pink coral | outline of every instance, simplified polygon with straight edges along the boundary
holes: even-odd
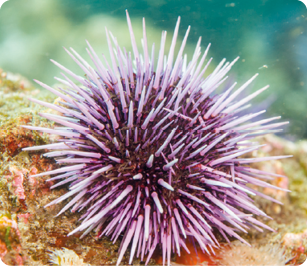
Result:
[[[306,242],[307,238],[307,230],[306,228],[303,232],[295,234],[296,233],[286,233],[283,238],[283,244],[288,247],[292,247],[297,245],[301,245],[305,239]]]
[[[5,243],[0,240],[0,259],[3,259],[3,258],[7,253],[8,251]],[[1,260],[0,261],[1,263]]]
[[[31,215],[30,213],[27,213],[23,214],[19,214],[17,215],[18,219],[19,220],[23,220],[23,221],[26,225],[28,222],[28,220]]]
[[[24,200],[25,198],[25,193],[23,185],[24,178],[24,174],[28,171],[25,169],[18,169],[15,165],[11,165],[9,168],[9,170],[12,175],[13,181],[13,185],[15,188],[15,195],[19,198],[17,199]],[[8,178],[12,176],[8,175],[5,177]]]

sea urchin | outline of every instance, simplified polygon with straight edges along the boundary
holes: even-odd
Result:
[[[262,135],[285,123],[267,124],[280,116],[246,123],[265,111],[243,115],[237,115],[250,105],[244,105],[267,88],[267,86],[239,100],[235,99],[258,75],[254,76],[234,92],[235,83],[220,94],[212,94],[227,79],[226,75],[238,58],[230,63],[223,60],[209,76],[202,78],[211,60],[204,65],[209,45],[201,58],[200,38],[191,61],[187,64],[187,58],[183,53],[190,28],[186,32],[177,56],[174,55],[180,20],[178,18],[168,56],[164,54],[166,31],[162,32],[162,38],[156,67],[154,72],[154,44],[150,54],[147,45],[145,22],[143,18],[143,55],[138,51],[128,12],[127,18],[134,58],[125,49],[121,49],[112,34],[106,30],[112,66],[101,61],[89,43],[87,51],[96,69],[92,68],[74,49],[67,52],[86,74],[85,78],[78,76],[55,61],[51,61],[79,83],[77,85],[63,73],[64,79],[55,78],[65,86],[58,91],[40,82],[36,82],[62,99],[59,106],[34,99],[32,101],[57,111],[62,115],[42,113],[40,115],[65,127],[53,129],[31,126],[25,128],[62,136],[57,143],[23,149],[28,150],[50,149],[45,157],[55,157],[58,164],[65,165],[60,168],[32,176],[56,175],[48,180],[63,180],[50,188],[69,184],[69,192],[48,204],[49,206],[71,198],[59,214],[70,208],[74,211],[84,211],[81,224],[68,235],[85,230],[83,236],[94,230],[99,236],[108,235],[114,242],[123,234],[117,265],[121,262],[129,244],[131,244],[129,264],[135,255],[143,260],[147,253],[146,265],[157,246],[162,246],[163,265],[167,259],[169,265],[172,251],[180,255],[181,246],[189,252],[185,242],[185,238],[194,238],[204,252],[214,252],[213,248],[220,245],[213,233],[218,232],[228,241],[227,235],[248,243],[235,232],[253,227],[260,230],[259,226],[272,230],[268,226],[256,220],[251,214],[267,216],[253,204],[249,195],[258,195],[276,202],[277,201],[247,186],[249,184],[277,188],[263,181],[270,174],[248,167],[249,163],[282,158],[287,156],[259,158],[238,158],[246,153],[259,149],[259,145],[247,141],[257,136]]]

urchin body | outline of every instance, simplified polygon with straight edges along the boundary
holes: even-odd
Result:
[[[41,85],[63,99],[61,106],[32,100],[60,112],[61,116],[46,114],[40,115],[63,126],[57,130],[28,126],[26,128],[63,136],[57,143],[29,148],[24,150],[50,149],[44,156],[55,157],[57,162],[64,165],[58,169],[39,174],[34,176],[55,175],[50,180],[62,180],[51,188],[69,183],[69,192],[47,205],[56,204],[70,197],[69,202],[59,214],[69,209],[73,211],[86,210],[81,218],[82,222],[71,234],[85,230],[83,236],[93,230],[100,235],[109,235],[114,242],[123,235],[118,261],[120,263],[127,248],[131,244],[129,264],[135,256],[145,259],[147,264],[158,244],[162,246],[163,264],[167,260],[169,265],[172,249],[179,255],[181,247],[187,250],[185,239],[192,236],[204,252],[214,252],[213,247],[220,246],[213,233],[216,228],[228,241],[227,234],[246,242],[236,233],[237,229],[244,231],[250,227],[271,229],[254,218],[250,214],[267,216],[253,205],[249,195],[265,196],[246,185],[251,184],[274,187],[260,180],[267,177],[267,173],[248,167],[248,163],[284,157],[256,158],[237,158],[260,147],[247,140],[271,131],[284,123],[267,124],[280,117],[247,122],[265,111],[239,116],[248,102],[268,87],[267,86],[240,100],[235,99],[253,80],[256,75],[233,92],[236,83],[221,94],[214,95],[214,91],[227,78],[226,74],[237,59],[230,63],[222,61],[209,76],[202,78],[211,60],[204,64],[209,46],[201,57],[199,40],[192,59],[188,64],[183,53],[188,34],[188,29],[176,58],[174,52],[180,20],[178,19],[169,53],[164,55],[166,31],[162,35],[157,64],[154,72],[154,48],[149,52],[147,46],[145,23],[143,19],[143,55],[138,52],[129,17],[127,12],[128,24],[132,42],[134,61],[130,53],[119,47],[113,35],[106,31],[112,66],[101,61],[89,43],[89,55],[95,67],[93,68],[73,50],[69,54],[86,73],[86,79],[76,75],[56,62],[59,67],[76,80],[76,84],[63,73],[65,80],[59,79],[67,88],[61,92],[37,81]]]

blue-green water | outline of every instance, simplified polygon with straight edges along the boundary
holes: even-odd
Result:
[[[181,16],[180,41],[188,25],[192,26],[188,42],[187,53],[190,59],[199,36],[202,36],[203,50],[208,43],[212,43],[209,56],[214,58],[213,62],[214,66],[225,57],[231,61],[239,54],[240,59],[233,68],[231,79],[241,83],[257,72],[260,74],[251,90],[255,90],[269,83],[270,89],[258,97],[257,102],[267,99],[267,116],[280,115],[291,122],[282,135],[292,139],[307,138],[307,11],[303,3],[296,0],[260,0],[246,1],[205,0],[191,1],[187,0],[125,1],[116,0],[110,1],[92,0],[8,0],[0,10],[0,67],[7,71],[17,72],[31,79],[36,78],[51,85],[55,83],[53,76],[60,76],[60,71],[48,59],[53,58],[74,71],[82,74],[62,48],[71,46],[87,59],[85,38],[89,40],[98,52],[108,54],[104,30],[106,25],[118,39],[120,44],[131,50],[124,10],[129,10],[139,47],[141,47],[141,17],[146,17],[149,41],[159,46],[161,30],[166,29],[170,40],[178,16]]]

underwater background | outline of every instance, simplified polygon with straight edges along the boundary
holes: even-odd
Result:
[[[188,25],[191,25],[191,32],[188,39],[188,47],[186,51],[189,59],[199,37],[202,36],[202,47],[206,47],[208,43],[212,44],[209,55],[213,57],[213,66],[219,63],[224,57],[232,61],[238,54],[241,58],[235,65],[232,72],[232,79],[242,83],[257,72],[260,74],[251,90],[255,90],[267,84],[271,85],[269,89],[255,100],[262,101],[267,110],[266,116],[282,115],[283,120],[289,120],[290,124],[281,135],[291,140],[295,140],[307,137],[307,31],[307,11],[303,3],[297,0],[256,0],[252,1],[210,0],[193,1],[187,0],[148,0],[128,1],[116,0],[112,1],[94,0],[11,0],[5,2],[0,10],[0,66],[7,71],[17,72],[31,80],[35,78],[51,85],[55,83],[53,76],[59,76],[60,71],[49,61],[50,57],[76,72],[82,74],[78,68],[61,47],[72,47],[87,59],[85,38],[89,41],[97,52],[108,55],[105,36],[105,25],[117,37],[120,45],[131,49],[124,9],[129,11],[137,38],[141,39],[141,18],[146,17],[149,43],[155,42],[159,46],[161,30],[168,30],[168,44],[178,16],[182,17],[180,29],[181,39]]]
[[[293,158],[257,163],[252,167],[280,175],[270,181],[272,185],[291,190],[291,193],[264,188],[258,190],[285,204],[281,205],[256,197],[255,204],[274,219],[263,221],[277,231],[273,233],[252,231],[242,236],[253,245],[253,249],[233,241],[230,246],[223,247],[217,258],[211,258],[200,253],[178,257],[172,265],[197,265],[204,260],[203,265],[241,265],[254,261],[263,263],[263,259],[279,261],[279,265],[300,265],[307,257],[307,68],[307,10],[304,4],[297,0],[255,0],[251,1],[213,0],[141,0],[133,1],[109,0],[9,0],[0,8],[0,257],[16,265],[46,265],[65,257],[74,261],[75,265],[87,265],[114,264],[118,256],[119,243],[112,245],[107,236],[99,240],[93,236],[83,239],[67,235],[78,223],[79,213],[68,213],[56,218],[61,206],[44,209],[45,205],[66,192],[68,188],[50,190],[51,182],[46,182],[46,177],[31,178],[32,175],[58,167],[53,160],[44,157],[38,152],[34,154],[21,150],[26,147],[55,141],[54,137],[22,129],[20,125],[30,124],[50,127],[51,123],[37,115],[39,111],[45,112],[46,108],[29,102],[26,96],[57,103],[57,97],[36,85],[31,79],[37,79],[57,89],[57,82],[53,77],[60,77],[62,71],[49,61],[53,59],[79,75],[85,75],[62,47],[73,47],[81,56],[90,61],[85,48],[87,39],[99,55],[103,53],[109,60],[109,54],[105,32],[106,26],[117,39],[120,47],[132,50],[125,13],[128,8],[138,47],[142,52],[142,17],[146,18],[147,35],[149,46],[153,43],[159,48],[162,30],[167,30],[166,53],[168,52],[177,18],[181,15],[181,21],[175,55],[177,53],[186,30],[190,24],[191,29],[185,51],[190,61],[198,39],[202,35],[202,53],[210,42],[211,46],[206,62],[212,56],[213,60],[207,73],[211,73],[223,58],[231,61],[240,55],[239,60],[232,68],[227,86],[237,80],[239,86],[258,72],[258,77],[246,91],[242,98],[268,84],[270,88],[255,98],[248,113],[267,109],[262,118],[282,115],[281,122],[290,121],[279,134],[266,136],[258,142],[266,146],[252,153],[252,157],[279,156],[291,154]],[[149,264],[161,263],[160,253]]]

